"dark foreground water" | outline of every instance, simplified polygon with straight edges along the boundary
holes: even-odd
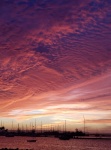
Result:
[[[36,138],[38,140],[34,143],[31,143],[26,141],[33,138],[29,137],[0,137],[0,149],[3,148],[14,148],[25,149],[42,150],[111,150],[111,140],[100,139],[96,140],[92,139],[73,139],[65,141],[57,139],[57,138],[42,137]]]

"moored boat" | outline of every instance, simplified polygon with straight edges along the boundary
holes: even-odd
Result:
[[[36,140],[32,139],[31,140],[27,140],[27,142],[36,142]]]

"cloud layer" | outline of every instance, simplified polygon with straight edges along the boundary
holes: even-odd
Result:
[[[0,76],[0,97],[1,117],[5,117],[19,119],[26,119],[34,117],[48,116],[49,118],[54,120],[53,116],[55,113],[55,121],[61,119],[77,119],[76,115],[81,121],[81,117],[84,113],[89,120],[92,119],[92,121],[86,121],[92,123],[95,118],[96,123],[103,122],[110,124],[109,120],[111,111],[110,107],[111,101],[111,75],[110,71],[111,67],[111,12],[111,2],[108,0],[99,1],[101,0],[77,0],[73,1],[65,0],[10,0],[0,0],[0,15],[1,13],[0,22]]]

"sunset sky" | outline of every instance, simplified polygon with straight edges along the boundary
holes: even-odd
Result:
[[[67,122],[67,130],[73,130],[76,128],[83,130],[84,117],[85,117],[86,127],[86,131],[105,132],[111,132],[111,0],[0,0],[0,119],[7,127],[11,126],[11,121],[15,124],[20,123],[27,124],[36,120],[38,127],[42,121],[43,125],[58,125],[63,126],[65,119]]]

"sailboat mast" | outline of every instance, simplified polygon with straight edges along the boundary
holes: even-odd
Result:
[[[13,120],[12,122],[12,132],[13,130]]]
[[[66,119],[65,121],[65,133],[66,131]]]
[[[35,133],[36,131],[36,118],[35,120]]]
[[[2,119],[1,121],[1,128],[2,126]]]
[[[42,120],[41,122],[41,134],[42,132]]]
[[[83,114],[84,122],[84,135],[85,133],[85,118]]]

